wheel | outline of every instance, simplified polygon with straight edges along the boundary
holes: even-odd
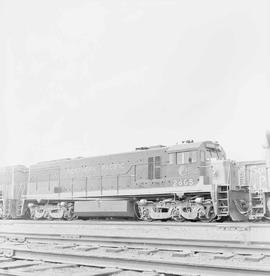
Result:
[[[205,212],[204,216],[201,216],[200,219],[201,221],[206,222],[210,222],[214,220],[216,216],[213,205],[209,205],[211,206],[206,206],[206,208],[204,212]]]
[[[45,210],[43,209],[35,209],[33,216],[34,220],[38,220],[42,218],[44,218],[45,212]]]
[[[141,219],[145,221],[151,221],[154,220],[150,217],[149,210],[148,209],[144,209],[142,212]]]
[[[175,221],[181,222],[185,221],[185,218],[182,216],[177,208],[176,208],[172,210],[172,213],[171,218]]]

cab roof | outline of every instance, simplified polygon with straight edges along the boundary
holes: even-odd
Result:
[[[182,151],[193,150],[198,149],[202,147],[206,147],[208,143],[209,144],[214,145],[218,145],[218,143],[215,143],[211,141],[203,141],[205,142],[188,143],[177,144],[172,146],[168,147],[168,152]]]

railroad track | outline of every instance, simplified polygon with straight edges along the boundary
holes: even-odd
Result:
[[[23,260],[12,258],[0,257],[0,275],[19,276],[36,276],[37,274],[41,276],[62,276],[66,275],[73,276],[103,276],[107,275],[130,276],[165,276],[164,274],[160,274],[155,272],[141,272],[129,270],[123,270],[119,268],[111,267],[105,268],[101,267],[87,266],[82,266],[75,264],[71,264],[51,262],[46,262],[38,260],[37,261],[29,260]]]
[[[39,234],[31,234],[23,233],[19,234],[7,233],[0,233],[0,241],[8,241],[18,243],[28,242],[29,243],[48,243],[48,242],[61,244],[70,243],[68,244],[87,245],[91,244],[95,246],[111,246],[137,248],[157,248],[164,250],[176,251],[180,248],[183,250],[189,250],[205,252],[220,253],[235,252],[238,254],[261,254],[270,255],[270,244],[260,243],[251,244],[239,242],[230,242],[222,240],[216,241],[210,240],[212,239],[202,241],[194,239],[192,240],[178,240],[167,238],[138,238],[122,236],[93,236],[89,235],[85,236],[75,235],[61,235],[53,234],[49,235]]]
[[[270,275],[270,255],[262,254],[248,254],[216,252],[210,252],[198,250],[183,250],[180,248],[177,250],[165,250],[158,248],[135,248],[127,246],[116,246],[95,245],[91,244],[85,245],[81,245],[72,243],[32,242],[17,242],[9,240],[1,243],[0,248],[0,253],[3,258],[12,258],[16,260],[25,260],[51,262],[81,266],[109,267],[113,267],[117,266],[117,269],[143,272],[148,271],[153,271],[158,274],[189,275]]]
[[[103,268],[115,267],[121,271],[136,271],[140,273],[150,272],[160,275],[270,275],[270,257],[269,226],[265,225],[243,224],[219,224],[210,226],[194,224],[184,225],[175,227],[174,223],[172,227],[165,224],[162,229],[158,224],[152,226],[156,233],[146,231],[147,224],[141,224],[131,236],[127,228],[135,225],[128,223],[124,225],[112,223],[83,224],[55,223],[26,223],[31,228],[22,228],[23,222],[19,222],[20,228],[15,231],[13,224],[13,231],[4,231],[12,228],[1,226],[0,235],[0,252],[3,258],[12,258],[16,260],[25,260],[49,262],[81,266],[93,266]],[[175,236],[164,236],[164,231],[170,234],[173,228],[177,230]],[[202,232],[206,229],[211,229],[213,235],[209,235],[209,231],[203,236]],[[189,235],[184,231],[187,226],[189,230]],[[230,233],[231,241],[227,238]],[[69,224],[68,231],[64,231]],[[36,231],[42,229],[41,234]],[[57,228],[59,233],[54,233]],[[77,229],[76,235],[72,234]],[[268,233],[266,237],[261,236]],[[104,236],[104,226],[106,230]],[[46,234],[49,229],[50,234]]]
[[[109,245],[117,244],[118,246],[125,245],[136,247],[140,247],[146,245],[149,247],[159,247],[162,249],[173,250],[181,247],[186,249],[195,247],[198,249],[216,250],[217,247],[226,252],[227,249],[244,253],[270,253],[270,224],[238,223],[172,223],[168,224],[164,223],[127,222],[101,221],[80,222],[48,221],[30,221],[15,220],[11,221],[0,221],[0,237],[4,238],[7,237],[17,239],[26,239],[29,241],[63,240],[68,239],[71,241],[82,244],[87,243],[101,243]]]

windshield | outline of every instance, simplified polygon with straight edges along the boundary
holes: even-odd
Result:
[[[206,149],[205,156],[205,160],[207,161],[213,159],[218,160],[223,159],[222,151],[221,153],[220,151],[213,149]]]

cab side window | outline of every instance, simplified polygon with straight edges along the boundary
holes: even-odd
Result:
[[[205,152],[206,151],[201,151],[200,154],[200,158],[201,162],[205,162],[206,161]]]
[[[188,152],[185,152],[185,163],[193,163],[197,162],[197,151],[192,151]]]
[[[208,162],[211,158],[211,154],[209,150],[207,150],[206,153],[206,159]]]
[[[185,152],[177,153],[177,164],[184,164],[193,163],[197,162],[197,151],[189,151]]]
[[[170,153],[169,156],[169,164],[172,164],[170,165],[176,164],[176,153]]]
[[[184,164],[184,153],[177,153],[177,164]]]

